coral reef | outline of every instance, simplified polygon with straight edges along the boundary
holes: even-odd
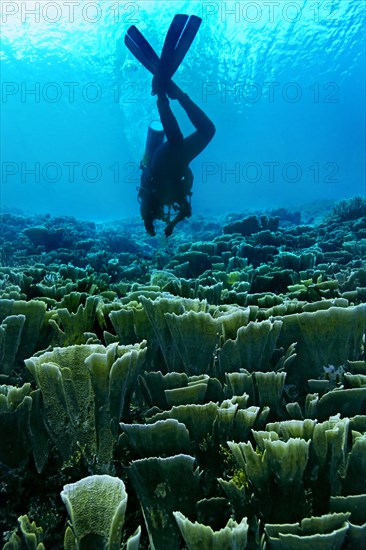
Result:
[[[213,220],[197,217],[182,223],[182,229],[165,244],[145,236],[138,220],[119,221],[107,226],[66,217],[2,215],[0,271],[0,465],[2,505],[0,516],[3,548],[68,549],[85,547],[170,550],[176,548],[306,548],[366,548],[366,363],[365,340],[366,316],[366,214],[364,198],[358,197],[339,203],[319,220],[320,204],[306,215],[284,209],[263,213],[232,214]]]

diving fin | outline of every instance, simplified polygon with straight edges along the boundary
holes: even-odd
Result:
[[[197,16],[190,16],[182,14],[177,14],[174,17],[165,39],[161,55],[159,69],[159,76],[164,80],[170,80],[182,62],[190,47],[199,29],[202,19]]]
[[[170,26],[165,39],[160,59],[149,43],[138,29],[134,25],[130,26],[125,37],[124,42],[133,55],[154,75],[158,73],[159,80],[166,81],[170,80],[180,65],[189,49],[199,29],[202,19],[197,16],[190,16],[183,14],[176,14]]]
[[[171,71],[171,66],[173,62],[173,57],[174,51],[177,45],[187,23],[189,19],[189,16],[184,14],[176,14],[173,19],[166,35],[161,54],[160,59],[161,63],[159,69],[159,73],[164,74],[164,78],[168,79]]]
[[[159,57],[140,31],[133,25],[128,29],[124,40],[125,44],[131,52],[140,62],[147,69],[148,69],[154,76],[158,68],[160,61]]]

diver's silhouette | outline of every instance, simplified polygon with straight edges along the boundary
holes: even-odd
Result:
[[[139,192],[140,210],[147,232],[151,235],[156,235],[153,223],[154,219],[161,219],[168,222],[165,231],[166,236],[171,235],[176,224],[185,218],[191,216],[191,190],[194,177],[188,164],[208,145],[215,133],[215,128],[213,123],[201,109],[176,85],[171,80],[166,87],[154,77],[153,84],[153,90],[157,95],[157,105],[161,121],[167,140],[156,149],[147,168],[143,168]],[[176,99],[186,112],[195,129],[192,134],[184,138],[174,115],[171,109],[167,95],[172,99]],[[170,212],[171,208],[177,214],[170,220]],[[168,213],[163,209],[168,206]]]
[[[160,59],[145,38],[134,25],[129,28],[125,37],[125,44],[140,62],[154,75],[152,93],[157,95],[157,105],[161,122],[167,139],[164,143],[164,134],[160,132],[161,138],[154,134],[154,130],[150,126],[144,160],[141,164],[142,173],[138,196],[140,203],[140,210],[147,232],[151,235],[155,235],[154,220],[159,219],[168,222],[164,233],[169,236],[178,222],[191,215],[191,192],[193,176],[188,164],[208,145],[215,133],[214,124],[207,116],[171,79],[187,52],[199,28],[201,21],[200,17],[177,14],[173,19],[167,34]],[[177,100],[184,109],[195,128],[194,132],[185,139],[171,110],[168,97]],[[171,209],[177,214],[170,220]]]

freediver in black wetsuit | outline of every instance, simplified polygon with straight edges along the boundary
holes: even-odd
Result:
[[[215,133],[215,126],[203,111],[175,84],[171,81],[165,86],[154,77],[153,82],[153,93],[157,95],[157,105],[161,121],[167,140],[156,149],[151,160],[150,166],[143,170],[139,192],[140,210],[147,232],[154,237],[155,233],[153,222],[157,218],[166,221],[165,235],[170,237],[175,226],[184,219],[191,216],[191,190],[194,176],[188,164],[208,145]],[[192,134],[184,138],[174,115],[170,107],[168,96],[172,99],[176,99],[186,112],[195,129]],[[176,215],[170,220],[170,211],[172,207]],[[168,207],[168,213],[165,212],[164,207]]]
[[[208,145],[215,133],[214,124],[207,116],[171,79],[187,53],[203,20],[196,15],[175,14],[167,33],[160,58],[139,30],[133,25],[129,27],[125,36],[125,44],[134,56],[154,75],[152,89],[152,94],[157,96],[157,105],[164,132],[154,134],[151,126],[149,130],[145,158],[141,163],[142,173],[138,196],[140,203],[140,211],[147,231],[151,236],[155,235],[154,220],[160,219],[166,222],[165,235],[170,236],[178,222],[191,215],[191,190],[194,177],[188,164]],[[177,100],[184,109],[195,128],[194,132],[185,139],[171,110],[168,97]],[[170,216],[171,208],[177,214],[171,221]],[[167,140],[163,142],[165,133]]]

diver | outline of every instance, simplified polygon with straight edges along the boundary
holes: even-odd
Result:
[[[148,167],[143,169],[139,191],[140,211],[147,231],[152,237],[155,233],[153,221],[157,218],[167,222],[165,229],[165,235],[170,236],[178,222],[191,216],[191,201],[193,177],[189,164],[208,144],[215,134],[215,128],[213,123],[201,109],[175,84],[171,80],[166,86],[155,76],[153,80],[153,93],[157,95],[157,105],[162,125],[167,139],[154,152]],[[170,106],[168,97],[177,100],[187,114],[195,129],[192,134],[184,138]],[[170,219],[171,209],[176,214]],[[163,208],[168,206],[168,212]]]
[[[191,201],[193,177],[189,164],[208,144],[215,134],[215,126],[208,117],[171,79],[187,52],[199,28],[201,21],[200,17],[177,14],[173,19],[167,34],[160,59],[147,41],[134,25],[129,28],[125,37],[125,44],[135,56],[154,76],[152,84],[152,94],[157,96],[157,106],[163,131],[156,131],[150,125],[144,158],[140,165],[142,170],[141,185],[138,190],[138,197],[140,204],[140,210],[146,230],[151,236],[155,236],[154,220],[160,219],[166,222],[165,235],[170,236],[178,222],[191,216]],[[184,138],[170,106],[169,99],[177,100],[196,129],[192,134]],[[174,217],[170,218],[173,209]]]

